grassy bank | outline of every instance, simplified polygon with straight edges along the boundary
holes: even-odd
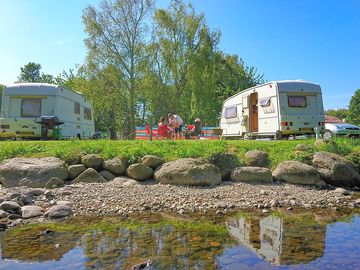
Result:
[[[295,159],[301,161],[306,161],[313,152],[318,151],[327,151],[350,157],[356,161],[360,155],[360,140],[354,139],[338,138],[327,144],[322,145],[316,148],[313,147],[314,143],[314,139],[290,141],[245,141],[241,140],[233,141],[214,141],[200,140],[178,141],[111,141],[107,140],[87,141],[6,141],[0,142],[0,161],[10,158],[17,157],[38,157],[53,156],[58,157],[64,160],[70,160],[82,153],[95,153],[99,154],[106,159],[118,156],[125,157],[131,162],[137,162],[139,158],[147,154],[153,154],[162,157],[167,161],[186,157],[210,157],[215,154],[220,153],[230,153],[235,155],[242,164],[245,153],[250,150],[262,150],[268,153],[270,158],[272,167],[285,160]],[[308,150],[304,152],[294,152],[295,146],[301,143],[309,146]]]

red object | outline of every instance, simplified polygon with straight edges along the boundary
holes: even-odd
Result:
[[[188,125],[187,128],[189,131],[193,131],[195,129],[195,125]]]
[[[163,123],[164,124],[159,124],[158,127],[158,135],[162,137],[167,137],[168,125]]]
[[[146,134],[149,135],[150,135],[150,125],[147,124],[145,128]]]

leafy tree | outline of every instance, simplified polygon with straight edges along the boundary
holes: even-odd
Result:
[[[325,111],[324,114],[326,115],[333,116],[341,120],[346,119],[348,119],[349,111],[348,109],[342,108],[340,109],[330,109]]]
[[[350,101],[349,108],[349,114],[348,116],[349,122],[356,124],[356,125],[360,125],[360,89],[357,89],[352,97]]]
[[[40,69],[41,71],[41,65],[33,62],[30,62],[19,69],[21,70],[20,75],[18,78],[19,81],[30,82],[40,82],[41,78]]]
[[[207,94],[211,92],[211,87],[207,87],[210,83],[207,79],[211,77],[211,62],[213,55],[216,50],[220,35],[219,31],[211,31],[206,24],[204,14],[197,14],[191,4],[186,4],[179,0],[173,0],[168,9],[158,9],[155,13],[155,23],[154,30],[155,42],[158,46],[158,62],[163,70],[168,70],[165,83],[172,85],[173,91],[171,97],[173,101],[172,111],[181,114],[185,121],[189,121],[194,115],[193,110],[199,105],[198,101],[205,98]],[[157,71],[161,70],[158,66]]]
[[[147,28],[145,24],[145,20],[152,8],[152,0],[102,0],[98,9],[92,6],[88,6],[83,13],[83,21],[88,37],[85,42],[88,49],[88,56],[89,61],[97,65],[99,70],[104,69],[109,66],[114,66],[119,73],[119,77],[123,82],[122,87],[128,92],[129,124],[129,130],[131,138],[135,138],[135,121],[136,111],[135,107],[139,86],[139,79],[140,73],[137,72],[140,64],[143,58],[144,41]]]
[[[21,73],[20,71],[20,75],[18,78],[19,81],[24,82],[46,83],[55,84],[56,80],[53,75],[47,74],[41,72],[41,65],[33,62],[29,62],[28,64],[24,65],[24,67],[20,67]]]

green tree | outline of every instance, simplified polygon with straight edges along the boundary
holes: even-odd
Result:
[[[348,118],[349,122],[354,123],[352,124],[360,125],[360,89],[357,89],[352,97],[350,101],[349,108],[349,113]]]
[[[139,87],[139,76],[141,75],[138,71],[141,62],[144,56],[144,50],[145,37],[147,30],[145,20],[151,11],[152,7],[152,0],[102,0],[98,9],[92,6],[88,6],[83,13],[83,21],[88,38],[85,41],[88,51],[88,59],[93,63],[97,65],[99,70],[103,69],[109,66],[114,66],[119,73],[119,77],[123,82],[122,87],[128,92],[129,124],[129,131],[132,139],[135,138],[136,99]]]
[[[28,64],[24,65],[24,67],[20,67],[20,75],[18,78],[19,81],[30,82],[40,82],[41,76],[40,69],[41,71],[41,65],[33,62],[29,62]]]
[[[211,77],[211,60],[219,42],[220,32],[211,30],[206,24],[204,14],[197,14],[191,4],[186,4],[179,0],[172,0],[168,9],[158,9],[155,13],[155,19],[154,29],[155,43],[159,45],[158,61],[164,69],[168,70],[166,83],[170,84],[173,89],[173,95],[169,98],[173,98],[173,104],[172,111],[181,114],[185,121],[189,121],[194,115],[193,111],[199,104],[200,97],[206,98],[207,93],[211,92],[211,87],[206,87],[212,83],[205,79]]]
[[[47,74],[41,72],[41,65],[33,62],[29,62],[28,64],[24,65],[24,67],[20,67],[20,76],[18,76],[18,80],[22,82],[45,83],[55,84],[56,80],[53,75]]]

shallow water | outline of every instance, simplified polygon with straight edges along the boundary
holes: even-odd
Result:
[[[221,219],[198,217],[181,217],[166,215],[148,215],[124,220],[119,218],[93,219],[76,219],[50,224],[28,225],[9,230],[0,234],[1,250],[0,269],[130,269],[133,265],[150,260],[152,264],[151,269],[315,269],[360,269],[360,219],[358,215],[334,216],[329,213],[314,213],[309,212],[289,215],[276,213],[268,216],[251,215],[247,213]]]

